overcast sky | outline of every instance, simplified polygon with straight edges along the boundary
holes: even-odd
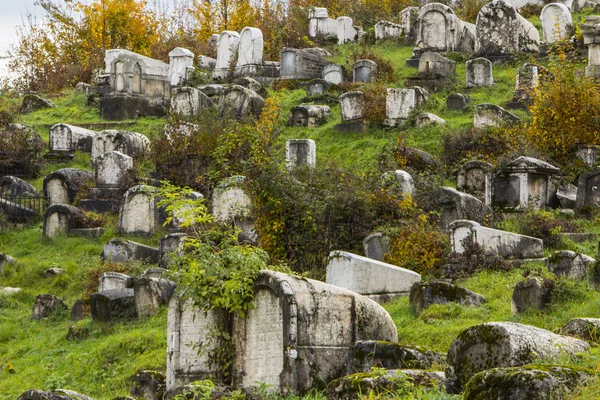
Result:
[[[34,0],[0,0],[0,56],[4,56],[10,45],[16,43],[15,27],[21,23],[23,18],[29,13],[35,13],[38,8],[34,6]],[[0,75],[4,77],[7,73],[6,66],[7,60],[0,60]],[[40,14],[39,10],[36,14]]]

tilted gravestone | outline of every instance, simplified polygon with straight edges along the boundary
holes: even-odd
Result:
[[[216,65],[212,75],[213,79],[226,79],[232,73],[231,66],[237,55],[238,51],[240,36],[237,32],[231,31],[223,31],[220,35],[218,44]]]
[[[597,168],[580,175],[577,187],[576,210],[579,212],[585,212],[600,206],[600,169]]]
[[[226,88],[222,99],[219,105],[219,116],[224,117],[230,117],[240,120],[250,116],[257,118],[259,117],[264,105],[264,100],[259,94],[254,91],[238,85],[232,85]]]
[[[157,202],[156,195],[157,188],[145,185],[137,185],[127,190],[125,194],[119,214],[119,232],[122,234],[133,234],[152,235],[160,226],[160,214],[156,202]]]
[[[386,191],[399,198],[403,197],[412,196],[414,193],[414,181],[411,175],[407,172],[403,170],[397,170],[393,171],[389,171],[382,174],[380,179],[381,185]]]
[[[186,233],[173,233],[159,239],[159,267],[168,269],[170,265],[176,261],[179,256],[183,254],[184,248],[184,240],[187,235]]]
[[[152,264],[157,264],[159,261],[159,249],[139,243],[128,240],[119,239],[113,239],[104,245],[103,251],[101,256],[103,260],[116,263],[121,262],[135,260],[143,261]]]
[[[93,138],[92,145],[92,165],[96,164],[98,158],[108,152],[117,151],[137,159],[141,158],[146,155],[150,147],[150,143],[147,137],[139,133],[116,130],[106,130],[97,133]]]
[[[323,73],[322,77],[324,81],[328,82],[329,84],[338,85],[343,82],[343,72],[341,66],[337,64],[327,64],[323,69]]]
[[[36,188],[24,180],[20,178],[8,175],[0,176],[0,194],[11,196],[18,196],[33,197],[40,196]]]
[[[361,31],[360,27],[354,25],[352,18],[346,16],[342,16],[337,18],[337,27],[338,45],[344,44],[348,42],[352,42],[356,41],[359,36]]]
[[[385,255],[390,253],[389,239],[381,233],[373,233],[364,238],[362,242],[365,257],[373,259],[379,261],[383,261]]]
[[[536,28],[516,11],[515,7],[503,0],[493,0],[482,7],[478,14],[476,23],[478,44],[477,54],[490,57],[497,56],[507,56],[522,52],[531,52],[535,53],[539,52],[540,36]]]
[[[483,103],[475,106],[474,122],[474,126],[478,128],[490,126],[500,126],[504,124],[510,124],[519,122],[519,118],[503,108],[495,104]]]
[[[466,87],[468,88],[484,86],[491,86],[494,84],[493,75],[492,70],[493,72],[492,62],[485,58],[481,58],[466,61]]]
[[[156,313],[161,305],[167,305],[172,297],[176,287],[175,283],[166,279],[161,276],[155,276],[143,274],[133,279],[133,284],[136,312],[138,317],[148,316]]]
[[[573,33],[572,17],[568,7],[560,3],[549,3],[541,11],[540,17],[544,39],[548,43],[553,43],[557,41],[568,39]]]
[[[65,168],[54,171],[45,177],[43,183],[43,189],[44,195],[48,200],[48,205],[61,204],[73,204],[77,198],[81,191],[85,191],[86,187],[90,186],[94,180],[94,173],[90,171],[73,168]]]
[[[467,96],[459,93],[454,93],[456,94],[452,94],[447,98],[446,102],[447,108],[449,110],[455,110],[460,111],[466,108],[470,100]]]
[[[203,111],[213,109],[214,105],[213,101],[201,91],[195,88],[189,87],[181,87],[179,88],[173,89],[170,101],[170,113],[179,117],[184,118],[196,117],[201,115]]]
[[[307,84],[306,88],[306,92],[307,96],[313,96],[320,95],[324,93],[325,93],[329,86],[328,82],[322,79],[314,79]]]
[[[458,220],[470,220],[485,225],[490,226],[493,221],[493,212],[491,208],[480,200],[475,197],[465,193],[457,191],[456,189],[449,187],[443,187],[439,199],[442,209],[440,217],[440,226],[446,231],[451,222]]]
[[[52,238],[61,235],[65,235],[69,233],[71,229],[78,228],[80,224],[84,221],[85,217],[82,211],[78,208],[65,204],[56,204],[47,208],[44,216],[43,237],[46,238]]]
[[[309,139],[294,139],[286,141],[286,161],[288,170],[292,170],[299,167],[309,167],[314,168],[316,164],[316,145],[314,141]]]
[[[57,154],[55,156],[72,154],[73,152],[78,151],[88,153],[92,153],[92,145],[93,139],[97,132],[71,125],[65,124],[55,124],[50,128],[49,149],[51,154]]]
[[[415,125],[420,128],[425,127],[431,125],[443,125],[447,123],[444,119],[434,114],[430,113],[420,113],[415,118]]]
[[[373,60],[362,59],[355,62],[353,66],[353,82],[360,82],[369,83],[375,81],[377,77],[377,65]]]
[[[302,393],[311,388],[319,382],[327,382],[343,375],[350,358],[350,349],[357,340],[378,340],[397,341],[397,330],[388,313],[376,303],[353,292],[317,281],[263,269],[254,284],[254,307],[243,319],[233,316],[220,316],[230,321],[236,349],[232,366],[233,387],[238,388],[259,382],[273,386],[278,391],[285,390],[291,393]],[[218,310],[202,311],[174,295],[169,305],[168,327],[167,390],[212,375],[215,371],[215,365],[209,362],[211,355],[218,343],[209,340],[209,332],[217,327]],[[199,343],[204,343],[202,352],[196,351]]]

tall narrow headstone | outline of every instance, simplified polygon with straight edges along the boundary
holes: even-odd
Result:
[[[557,41],[568,39],[573,34],[572,17],[568,7],[560,3],[552,3],[547,5],[541,10],[540,18],[542,25],[542,29],[544,38],[547,43],[553,43]]]
[[[214,72],[213,70],[213,78],[218,79],[224,79],[228,77],[232,71],[231,70],[232,63],[237,55],[239,46],[240,36],[236,31],[223,31],[220,35],[217,52],[217,59]]]
[[[477,58],[473,60],[468,60],[466,63],[466,87],[468,88],[484,86],[491,86],[494,84],[493,73],[492,74],[493,69],[491,61],[490,61],[485,58]]]
[[[315,167],[316,163],[316,145],[314,141],[309,139],[295,139],[286,141],[286,154],[287,168],[292,171],[294,168],[306,166],[311,167]]]

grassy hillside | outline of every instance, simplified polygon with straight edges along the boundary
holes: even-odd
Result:
[[[14,399],[21,393],[31,388],[49,389],[61,387],[79,391],[99,400],[110,400],[116,396],[128,394],[129,378],[139,369],[166,369],[166,308],[151,318],[103,324],[87,319],[73,324],[64,312],[43,321],[30,321],[31,308],[38,293],[50,293],[64,299],[69,306],[93,290],[100,272],[117,268],[112,265],[101,265],[100,256],[104,243],[117,236],[116,219],[111,217],[105,235],[98,239],[62,237],[52,240],[42,240],[42,223],[0,231],[0,252],[15,257],[18,265],[6,267],[0,275],[0,287],[22,287],[23,293],[0,298],[0,400]],[[314,129],[286,126],[289,110],[307,99],[303,88],[272,91],[268,95],[277,98],[280,109],[279,131],[274,140],[272,152],[281,163],[285,164],[285,143],[287,139],[306,138],[315,140],[317,147],[317,164],[335,163],[348,170],[366,173],[375,172],[383,149],[402,139],[407,145],[419,148],[439,157],[442,153],[442,140],[446,135],[472,126],[473,106],[480,103],[504,104],[511,100],[517,69],[529,58],[522,58],[508,64],[494,65],[494,87],[466,89],[464,57],[452,54],[457,61],[457,80],[448,88],[432,95],[419,112],[431,112],[446,120],[448,124],[418,129],[411,120],[404,128],[388,129],[372,126],[364,133],[340,133],[333,128],[340,120],[339,104],[331,104],[332,116],[326,124]],[[600,295],[589,284],[559,280],[559,290],[548,310],[512,316],[510,309],[511,290],[524,274],[548,275],[543,265],[527,264],[507,272],[484,271],[457,283],[486,297],[487,301],[483,306],[474,308],[453,304],[434,306],[415,316],[409,309],[407,297],[385,305],[397,325],[400,342],[445,352],[454,338],[461,330],[478,323],[501,320],[525,323],[555,331],[571,317],[596,317],[600,311]],[[43,94],[56,104],[56,108],[16,116],[16,121],[32,127],[47,141],[49,127],[56,123],[95,124],[100,127],[109,122],[101,119],[96,107],[87,106],[84,95],[67,90],[59,94]],[[413,49],[386,42],[368,48],[393,63],[396,80],[392,86],[402,87],[406,78],[416,74],[416,70],[405,66],[404,60],[409,57]],[[144,133],[152,140],[158,137],[167,122],[165,118],[142,118],[111,127]],[[468,95],[473,100],[464,112],[446,110],[446,96],[456,92]],[[334,49],[332,60],[348,66],[354,54],[365,49],[358,45],[347,45]],[[77,154],[73,163],[45,164],[43,175],[66,166],[91,169],[89,155]],[[559,361],[597,369],[600,365],[600,355],[594,350],[578,359]],[[597,242],[589,241],[580,245],[570,244],[571,248],[596,257]],[[0,108],[16,110],[20,103],[20,98],[3,95],[0,99]],[[600,223],[593,221],[576,221],[586,232],[600,232]],[[85,334],[85,338],[69,341],[65,337],[72,324]],[[118,267],[133,274],[143,271],[148,265],[133,263]],[[43,271],[52,267],[64,268],[66,274],[51,278],[46,277]],[[514,218],[504,224],[503,229],[519,231],[519,223]],[[134,240],[156,245],[160,233],[151,238]],[[587,391],[576,395],[584,397],[598,390],[599,382]],[[445,398],[440,394],[423,394],[412,398]],[[41,191],[41,177],[30,182]],[[529,118],[524,111],[516,111],[519,118]],[[144,171],[152,171],[152,165],[146,165]]]

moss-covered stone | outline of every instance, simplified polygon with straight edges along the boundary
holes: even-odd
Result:
[[[388,369],[429,369],[436,365],[440,366],[443,362],[444,355],[416,346],[406,346],[396,343],[381,341],[359,341],[351,348],[351,362],[347,373],[366,372],[371,371],[372,367],[380,367]]]
[[[477,306],[485,302],[485,298],[479,294],[473,292],[467,289],[460,287],[448,282],[440,281],[432,281],[428,282],[417,282],[412,285],[409,298],[410,305],[417,313],[433,304],[444,304],[452,302],[473,306]]]
[[[443,372],[437,372],[417,370],[386,370],[382,369],[369,372],[357,373],[340,378],[330,382],[327,388],[327,399],[356,399],[365,396],[369,398],[392,392],[398,395],[407,395],[415,386],[436,387],[445,388],[445,376]]]
[[[570,391],[574,389],[581,380],[591,375],[593,371],[584,369],[564,366],[547,366],[532,365],[520,367],[496,368],[478,373],[467,383],[464,394],[464,400],[510,399],[515,400],[538,400],[547,399],[558,400],[565,399]]]
[[[576,318],[569,321],[561,328],[560,333],[564,335],[576,337],[585,340],[600,343],[600,319],[594,318]]]

